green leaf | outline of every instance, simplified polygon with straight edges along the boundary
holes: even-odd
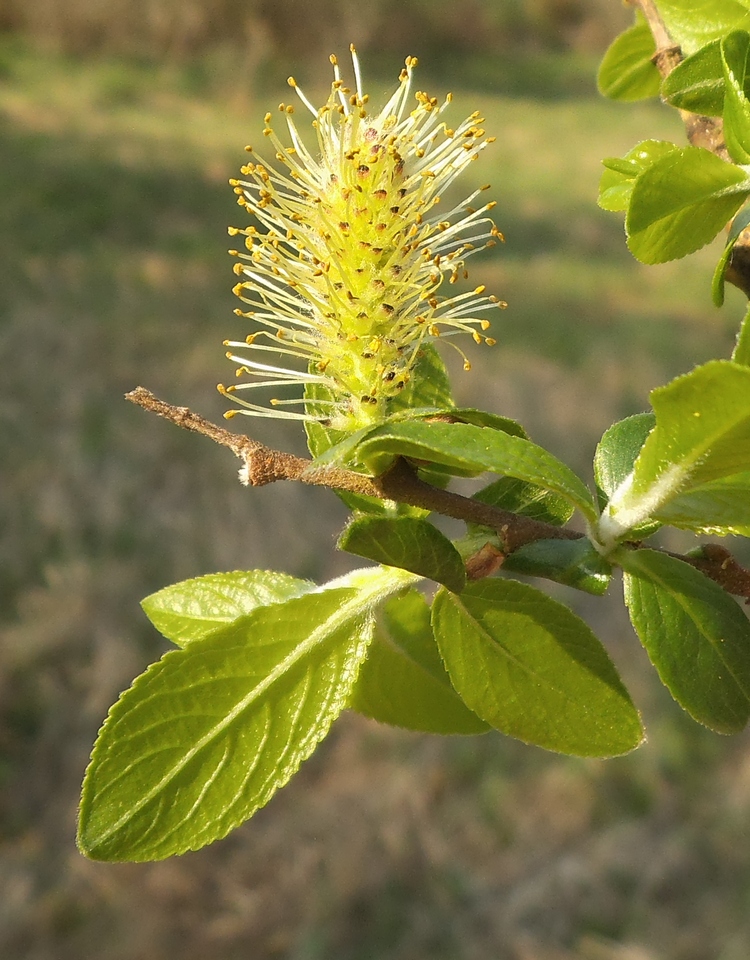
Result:
[[[594,461],[594,471],[600,508],[604,508],[617,489],[632,472],[635,462],[646,439],[655,425],[655,417],[653,413],[644,413],[632,416],[614,424],[605,432],[597,448]],[[654,533],[661,526],[653,521],[648,520],[630,531],[633,539],[644,539]]]
[[[390,416],[416,408],[432,407],[447,411],[454,407],[450,379],[446,368],[439,353],[431,343],[424,343],[420,349],[416,362],[406,387],[391,403],[389,412]]]
[[[155,627],[169,640],[180,646],[203,637],[262,606],[285,601],[317,588],[314,583],[276,572],[260,570],[252,570],[208,575],[184,581],[167,587],[142,600],[142,608]]]
[[[644,19],[639,16],[636,24],[615,38],[605,54],[598,71],[597,84],[601,94],[610,98],[623,101],[632,101],[653,97],[659,95],[660,81],[659,73],[652,61],[655,50],[655,44],[650,30]]]
[[[706,483],[678,496],[660,508],[659,515],[662,522],[703,535],[733,535],[750,536],[750,471]]]
[[[477,426],[490,428],[510,435],[528,439],[528,435],[522,425],[513,419],[473,408],[456,408],[450,411],[450,415],[454,419]]]
[[[733,733],[742,730],[750,717],[750,623],[735,601],[717,585],[688,564],[667,555],[648,550],[624,551],[618,557],[625,570],[625,598],[634,627],[661,679],[674,698],[694,719],[720,733]]]
[[[544,449],[524,439],[493,430],[463,423],[450,424],[438,422],[430,423],[406,422],[383,426],[372,433],[360,447],[360,454],[374,472],[380,473],[397,455],[447,466],[496,472],[534,483],[565,498],[590,519],[596,519],[596,512],[590,492],[583,482],[565,465]]]
[[[675,144],[660,140],[646,140],[636,145],[622,158],[608,158],[603,161],[605,169],[600,180],[598,203],[601,208],[610,211],[623,211],[628,209],[636,179],[642,172],[658,160],[678,150]]]
[[[423,597],[414,589],[404,595],[392,599],[382,609],[375,635],[353,691],[349,707],[364,715],[383,723],[414,730],[440,734],[475,734],[485,732],[491,728],[466,707],[453,688],[439,654],[430,623],[430,610]]]
[[[538,485],[530,483],[505,475],[474,494],[472,498],[487,504],[557,526],[564,526],[574,513],[571,503],[565,498],[549,491]]]
[[[725,297],[724,289],[726,272],[730,263],[735,245],[744,229],[750,225],[750,208],[746,207],[738,213],[732,222],[728,235],[728,241],[715,270],[712,280],[712,300],[715,306],[719,307],[723,305]]]
[[[198,848],[222,837],[264,805],[313,751],[347,701],[374,629],[373,607],[414,581],[410,575],[380,569],[354,572],[322,591],[258,608],[233,623],[168,654],[142,674],[113,707],[98,737],[84,783],[79,822],[79,846],[86,855],[99,860],[154,860]]]
[[[656,419],[656,425],[644,444],[631,473],[615,490],[601,519],[600,528],[604,544],[612,543],[649,518],[660,520],[662,507],[677,497],[711,481],[750,471],[750,368],[728,361],[712,361],[652,392],[651,399]]]
[[[515,420],[484,411],[471,408],[456,408],[450,411],[450,418],[451,422],[457,421],[501,431],[510,435],[529,439],[525,429]],[[452,476],[469,477],[474,477],[483,471],[468,467],[463,468],[454,464],[450,467],[432,463],[428,465],[419,465],[419,477],[434,486],[445,487]],[[420,419],[430,422],[435,422],[435,412],[415,415],[413,419]]]
[[[663,81],[661,91],[662,98],[673,107],[706,116],[721,116],[724,108],[724,73],[721,49],[721,40],[717,39],[703,47],[677,65],[674,69]]]
[[[741,207],[750,191],[750,179],[744,170],[721,159],[703,148],[687,147],[667,154],[642,172],[635,181],[626,221],[629,248],[635,257],[646,264],[660,263],[685,256],[710,242]]]
[[[750,366],[750,308],[743,319],[732,356],[733,362],[746,366]]]
[[[454,687],[467,705],[485,721],[510,736],[556,751],[581,756],[614,756],[630,751],[640,743],[643,735],[638,715],[608,655],[587,625],[565,607],[528,585],[494,578],[469,584],[460,597],[440,589],[433,605],[433,627],[439,648]]]
[[[749,64],[750,56],[750,36],[744,31],[737,31],[724,38],[721,44],[722,59],[726,89],[723,115],[725,140],[730,156],[738,163],[745,164],[750,161],[750,104],[746,92],[750,78]]]
[[[595,549],[587,538],[573,540],[553,539],[535,541],[522,546],[507,556],[503,564],[504,571],[547,579],[596,595],[605,594],[611,579],[612,567]]]
[[[407,570],[418,575],[443,584],[455,592],[460,592],[465,585],[466,575],[462,558],[449,539],[426,520],[412,517],[391,518],[368,516],[352,520],[341,535],[337,545],[340,549],[382,564]]]
[[[641,413],[629,417],[615,423],[604,433],[597,447],[594,460],[594,472],[598,490],[601,496],[602,507],[630,473],[644,443],[657,422],[654,413]]]
[[[750,13],[746,0],[658,0],[658,10],[666,25],[668,33],[675,43],[681,47],[684,54],[689,55],[714,40],[719,39],[734,30],[750,30]]]

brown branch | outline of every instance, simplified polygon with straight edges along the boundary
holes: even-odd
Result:
[[[188,430],[201,434],[230,449],[243,461],[241,479],[248,485],[259,486],[280,480],[294,480],[307,484],[403,503],[466,522],[487,527],[497,532],[501,547],[488,543],[465,562],[469,579],[479,579],[495,573],[508,555],[524,544],[546,539],[581,539],[585,534],[565,527],[559,527],[527,517],[431,485],[418,478],[416,467],[401,458],[382,476],[371,478],[339,467],[315,467],[314,461],[270,448],[244,435],[233,433],[207,420],[188,409],[167,404],[141,386],[125,395],[129,401]],[[708,544],[703,546],[701,556],[670,554],[700,570],[730,593],[750,600],[750,572],[739,565],[724,547]]]

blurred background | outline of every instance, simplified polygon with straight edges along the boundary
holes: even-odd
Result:
[[[0,955],[9,960],[649,960],[746,960],[750,953],[750,738],[714,736],[684,717],[657,683],[624,617],[617,585],[603,602],[556,589],[604,638],[644,714],[650,740],[632,756],[605,762],[564,759],[497,736],[443,739],[396,731],[348,714],[289,786],[232,837],[201,852],[154,865],[105,865],[86,862],[73,846],[78,788],[96,731],[116,694],[166,648],[139,610],[139,599],[173,581],[219,570],[269,567],[320,579],[357,565],[332,549],[345,512],[327,491],[281,486],[241,489],[232,455],[126,404],[122,394],[138,384],[217,421],[226,406],[214,383],[232,378],[221,340],[246,334],[234,310],[226,228],[239,215],[228,180],[244,160],[243,145],[259,138],[262,115],[290,96],[285,78],[293,72],[314,102],[326,97],[331,51],[344,63],[349,42],[356,42],[373,98],[393,86],[405,55],[419,55],[418,86],[439,97],[453,90],[456,118],[480,109],[497,141],[473,168],[474,185],[491,181],[506,244],[476,262],[472,277],[511,304],[494,322],[495,349],[475,352],[473,373],[455,372],[456,399],[520,418],[532,435],[588,477],[596,440],[613,420],[645,408],[649,389],[713,356],[729,355],[743,300],[731,293],[722,312],[711,307],[708,285],[718,246],[682,262],[645,269],[628,256],[620,220],[595,206],[601,160],[651,136],[683,140],[677,119],[657,104],[617,105],[597,97],[596,61],[630,14],[615,0],[70,0],[0,0]],[[287,450],[303,450],[299,430],[242,420],[234,425]]]

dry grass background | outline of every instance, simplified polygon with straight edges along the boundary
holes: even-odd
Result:
[[[562,759],[496,736],[439,739],[394,731],[348,714],[296,779],[247,825],[211,849],[160,864],[107,866],[83,861],[73,846],[77,790],[96,729],[117,692],[164,649],[138,609],[138,599],[169,582],[219,569],[271,567],[322,579],[353,565],[331,547],[345,514],[326,492],[279,486],[248,492],[237,485],[231,456],[125,405],[121,395],[138,383],[216,419],[224,408],[212,385],[227,376],[221,341],[232,334],[231,270],[224,233],[236,210],[227,181],[291,70],[319,90],[327,54],[355,39],[378,83],[390,83],[405,53],[423,53],[425,86],[442,93],[450,77],[460,110],[482,109],[499,142],[477,167],[476,180],[493,182],[507,245],[473,273],[512,305],[497,323],[498,347],[483,354],[471,375],[456,373],[459,398],[520,418],[538,440],[584,472],[600,432],[616,418],[644,407],[649,388],[711,356],[727,354],[742,306],[737,297],[720,314],[709,305],[708,282],[715,250],[683,263],[645,270],[628,258],[618,221],[594,207],[599,161],[647,136],[681,136],[671,117],[656,106],[620,107],[597,100],[590,81],[594,58],[623,18],[618,4],[569,0],[463,5],[377,2],[353,6],[302,2],[110,3],[5,0],[0,13],[0,264],[0,956],[17,960],[720,960],[750,957],[750,739],[714,737],[685,718],[654,681],[617,600],[592,601],[561,589],[555,594],[576,607],[606,640],[644,713],[651,739],[635,755],[608,762]],[[252,424],[258,437],[299,451],[299,435]]]

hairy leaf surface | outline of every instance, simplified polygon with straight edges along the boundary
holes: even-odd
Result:
[[[645,442],[630,475],[617,487],[600,522],[606,540],[617,538],[649,518],[660,519],[660,509],[677,497],[707,483],[750,471],[750,368],[730,361],[712,361],[652,392],[651,399],[656,418],[656,425]]]
[[[228,626],[167,655],[141,675],[113,707],[98,737],[84,783],[79,825],[79,846],[89,857],[106,860],[153,860],[195,849],[224,836],[269,800],[312,752],[348,700],[374,628],[373,605],[414,579],[386,571],[359,571],[360,586],[333,588],[256,609]]]

